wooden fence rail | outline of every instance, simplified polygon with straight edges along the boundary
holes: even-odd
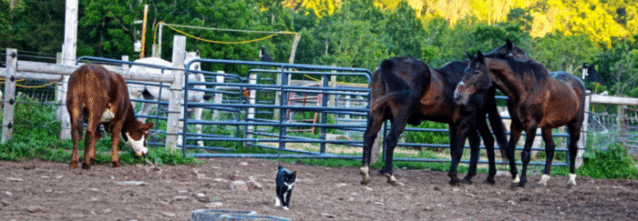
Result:
[[[17,49],[7,49],[6,54],[6,68],[0,68],[0,74],[4,74],[5,81],[4,96],[4,106],[2,128],[2,143],[9,141],[12,137],[12,132],[14,125],[14,113],[16,84],[16,80],[21,79],[53,81],[60,82],[64,80],[64,76],[69,76],[80,66],[71,66],[58,64],[26,61],[17,61]],[[129,71],[128,67],[122,67],[103,65],[110,71],[120,73],[127,80],[141,81],[171,84],[172,97],[169,100],[169,107],[172,107],[168,114],[169,122],[167,126],[166,148],[173,151],[176,149],[176,143],[178,132],[183,129],[183,125],[179,120],[183,115],[183,108],[180,108],[183,98],[183,71],[174,71],[172,76],[154,73],[134,73]],[[183,63],[185,55],[185,36],[175,36],[173,54],[173,68],[179,69],[183,69]],[[61,125],[71,125],[68,123],[63,123]],[[64,121],[69,121],[69,119],[61,119]]]

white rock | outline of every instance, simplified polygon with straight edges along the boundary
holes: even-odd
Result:
[[[231,182],[230,187],[231,189],[239,191],[246,191],[248,190],[248,186],[247,186],[246,182],[240,180],[236,180]]]
[[[211,202],[213,203],[209,203],[205,205],[205,207],[211,209],[223,207],[223,203],[219,202]]]

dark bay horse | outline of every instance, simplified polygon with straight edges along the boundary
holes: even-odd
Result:
[[[577,150],[577,143],[580,137],[580,131],[584,118],[584,109],[585,89],[584,84],[578,77],[562,71],[549,73],[544,66],[532,60],[522,61],[506,56],[484,55],[479,51],[476,57],[468,53],[469,62],[464,78],[455,89],[455,101],[460,104],[466,103],[472,95],[483,91],[495,86],[508,96],[508,108],[512,121],[510,128],[510,138],[507,149],[507,157],[509,161],[514,186],[517,182],[519,187],[524,187],[527,181],[526,174],[527,167],[530,160],[530,150],[538,127],[542,128],[542,136],[545,142],[546,158],[544,173],[539,184],[546,185],[549,175],[554,153],[555,146],[552,136],[552,128],[566,125],[570,135],[569,140],[570,177],[568,185],[576,185],[575,162]],[[524,148],[521,155],[523,165],[521,175],[517,175],[516,167],[514,159],[515,148],[523,129],[527,133]]]
[[[372,145],[384,121],[389,119],[392,123],[391,130],[386,140],[386,155],[384,167],[380,172],[386,175],[389,183],[395,185],[399,184],[392,174],[392,166],[393,152],[400,135],[404,130],[407,124],[417,125],[424,120],[448,123],[451,146],[452,163],[449,173],[451,185],[460,182],[456,174],[456,169],[462,155],[465,138],[469,138],[471,148],[470,169],[463,181],[469,183],[476,172],[476,165],[479,156],[480,134],[483,138],[487,150],[490,167],[486,182],[493,183],[496,171],[494,163],[494,140],[487,124],[485,117],[489,112],[490,122],[502,152],[507,144],[503,125],[494,100],[495,89],[473,96],[469,105],[457,105],[453,100],[453,90],[461,79],[468,61],[453,61],[438,69],[433,69],[418,59],[405,57],[399,57],[384,60],[374,74],[370,85],[371,91],[371,99],[370,116],[364,136],[364,143],[361,172],[363,179],[361,183],[365,185],[370,182],[368,165],[370,161]],[[505,56],[513,56],[523,59],[530,59],[523,50],[515,46],[508,40],[505,45],[495,49],[490,53]]]

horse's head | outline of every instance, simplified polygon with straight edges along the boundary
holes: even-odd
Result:
[[[514,45],[508,38],[505,45],[496,48],[489,52],[484,55],[489,56],[495,56],[510,57],[523,61],[533,60],[524,50]]]
[[[185,58],[184,63],[185,65],[189,63],[191,61],[196,59],[200,59],[200,53],[198,49],[197,51],[193,52],[187,52]],[[199,62],[194,62],[190,67],[191,70],[194,70],[201,71],[201,63]]]
[[[458,104],[462,105],[466,105],[472,95],[478,92],[485,91],[492,87],[492,81],[491,76],[488,72],[487,66],[485,62],[485,57],[479,50],[476,57],[466,52],[466,54],[470,62],[469,62],[467,67],[464,71],[464,75],[462,79],[458,84],[454,92],[454,101]]]

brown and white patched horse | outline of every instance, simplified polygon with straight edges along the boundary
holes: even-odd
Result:
[[[510,128],[510,138],[507,149],[507,155],[510,165],[511,173],[514,179],[513,184],[523,188],[527,181],[526,172],[530,159],[530,150],[538,127],[542,128],[542,136],[545,142],[546,160],[544,172],[539,184],[545,185],[548,180],[554,153],[555,144],[552,138],[552,128],[566,125],[570,134],[569,141],[570,178],[568,184],[570,186],[576,186],[575,162],[577,151],[577,144],[584,118],[584,108],[585,90],[584,83],[578,78],[571,74],[562,71],[549,73],[544,66],[532,60],[522,61],[506,56],[492,56],[484,55],[479,51],[476,57],[470,54],[467,55],[470,60],[464,77],[455,90],[455,101],[460,104],[466,103],[473,94],[478,93],[492,87],[496,87],[505,93],[509,99],[508,108],[512,121]],[[521,154],[522,162],[522,169],[520,177],[517,173],[514,157],[516,145],[523,130],[527,133],[524,148]]]
[[[144,156],[149,152],[145,144],[149,130],[153,128],[153,122],[145,123],[138,121],[135,117],[124,78],[119,74],[111,72],[99,65],[93,64],[86,64],[77,69],[69,78],[66,105],[70,116],[72,128],[73,150],[70,165],[71,169],[78,168],[79,159],[77,146],[82,133],[83,122],[87,124],[84,156],[82,164],[82,169],[90,169],[90,165],[94,163],[95,155],[95,144],[102,135],[99,129],[101,123],[107,132],[112,134],[112,155],[111,160],[113,168],[120,165],[118,150],[118,144],[121,133],[126,144],[135,151],[137,156]]]
[[[433,69],[418,59],[405,57],[399,57],[384,60],[378,70],[373,74],[370,86],[371,90],[371,100],[370,115],[364,137],[362,164],[360,171],[363,177],[361,183],[365,185],[370,182],[369,171],[372,144],[385,119],[392,121],[391,130],[386,140],[384,168],[380,172],[388,177],[388,182],[394,185],[401,185],[392,174],[393,152],[400,135],[404,130],[407,124],[417,125],[424,120],[440,122],[449,124],[450,148],[452,159],[449,175],[451,179],[450,184],[456,184],[460,182],[471,182],[472,177],[476,174],[476,166],[479,155],[480,135],[484,140],[489,163],[489,173],[486,183],[494,183],[494,177],[496,173],[494,155],[494,140],[487,124],[485,116],[489,115],[490,123],[502,151],[506,145],[506,139],[503,124],[496,108],[496,104],[494,99],[495,89],[473,96],[469,105],[457,105],[453,99],[453,92],[456,85],[461,79],[468,61],[453,61],[438,69]],[[467,175],[462,181],[457,178],[456,169],[461,159],[466,138],[469,138],[471,150],[470,167]],[[491,53],[507,56],[513,56],[523,59],[530,59],[523,50],[515,46],[508,40],[505,45],[494,49]]]

